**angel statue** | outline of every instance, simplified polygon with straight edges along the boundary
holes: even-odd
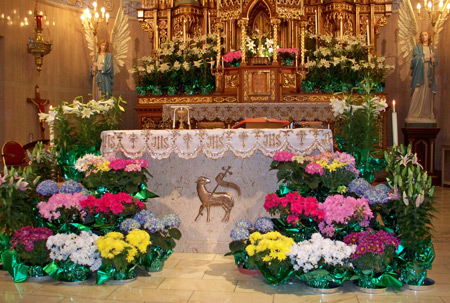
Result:
[[[411,86],[411,99],[407,118],[405,120],[406,124],[417,123],[436,123],[433,107],[433,103],[436,92],[435,69],[438,65],[438,59],[436,53],[436,49],[439,35],[443,28],[444,21],[439,18],[432,20],[433,30],[433,36],[427,31],[420,32],[418,44],[415,39],[418,32],[418,27],[410,0],[403,0],[399,6],[399,34],[400,48],[404,58],[411,62],[410,65],[412,79]]]
[[[119,8],[110,37],[112,52],[109,52],[109,46],[107,41],[103,39],[97,43],[97,22],[86,19],[82,22],[85,30],[85,35],[90,53],[93,58],[90,73],[92,88],[93,99],[98,100],[102,97],[111,97],[114,80],[114,75],[118,73],[120,68],[124,65],[124,61],[128,51],[128,43],[131,39],[130,35],[130,31],[128,27],[128,17],[123,14],[122,8]]]

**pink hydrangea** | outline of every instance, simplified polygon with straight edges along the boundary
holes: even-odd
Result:
[[[311,174],[316,174],[323,175],[323,169],[321,165],[317,163],[312,162],[307,165],[305,169],[305,172]]]
[[[127,160],[119,158],[118,158],[110,161],[109,168],[115,170],[123,170],[128,165]]]
[[[273,160],[281,162],[292,162],[292,158],[296,155],[294,153],[283,151],[279,151],[281,152],[276,152],[273,157]]]
[[[81,216],[86,216],[80,203],[88,198],[81,193],[67,194],[63,193],[59,193],[54,195],[46,202],[41,202],[36,205],[42,217],[50,221],[59,219],[62,214],[63,213],[70,210],[77,210]]]

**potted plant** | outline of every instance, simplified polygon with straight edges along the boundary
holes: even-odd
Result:
[[[26,226],[17,230],[14,234],[11,240],[12,250],[4,251],[1,256],[4,267],[4,269],[8,271],[13,278],[14,281],[18,283],[26,281],[29,277],[38,278],[45,276],[46,274],[43,269],[46,264],[50,263],[49,252],[46,246],[47,238],[53,235],[53,231],[51,229],[40,227],[35,228],[30,226]]]
[[[176,244],[175,240],[179,240],[181,237],[181,233],[178,228],[181,223],[179,217],[175,214],[169,214],[162,217],[161,219],[156,217],[151,211],[143,209],[132,218],[124,220],[120,226],[120,229],[125,232],[128,232],[136,228],[146,230],[151,236],[152,242],[146,254],[142,256],[140,263],[144,266],[147,271],[151,272],[160,271],[163,269],[164,263],[170,256],[172,254]]]
[[[256,232],[252,233],[249,238],[250,243],[245,249],[249,257],[249,261],[256,265],[263,275],[267,283],[271,284],[280,285],[286,283],[293,273],[293,266],[290,260],[287,256],[287,254],[294,243],[294,240],[274,231],[263,234]]]
[[[341,240],[349,233],[357,231],[361,231],[369,226],[371,219],[373,219],[373,214],[366,198],[361,198],[358,199],[350,196],[346,197],[342,195],[334,195],[329,197],[318,207],[324,211],[324,219],[319,223],[319,227],[321,234]]]
[[[284,195],[290,191],[297,191],[304,197],[315,197],[319,202],[323,202],[328,195],[336,193],[346,193],[348,185],[351,181],[359,176],[359,172],[355,167],[355,158],[347,153],[336,152],[334,153],[324,153],[313,156],[298,156],[289,152],[277,152],[274,156],[270,168],[277,171],[277,175],[278,181],[284,184],[280,191],[278,192],[279,196]]]
[[[94,194],[100,196],[107,192],[115,194],[121,192],[133,195],[143,200],[157,196],[146,189],[146,185],[148,181],[148,176],[151,176],[147,169],[149,165],[145,159],[125,159],[110,157],[109,158],[88,154],[76,160],[75,167],[79,173],[84,173],[84,177],[82,181],[83,185]]]
[[[242,58],[242,54],[241,51],[231,51],[226,54],[222,56],[222,59],[225,64],[227,64],[227,66],[238,67],[240,64]]]
[[[279,218],[274,219],[275,229],[285,235],[292,238],[297,242],[309,239],[311,235],[319,230],[318,225],[324,218],[324,214],[323,210],[319,209],[320,204],[315,197],[302,197],[298,192],[289,192],[283,197],[278,197],[276,193],[268,194],[265,199],[264,208],[273,216],[279,213]]]
[[[292,66],[296,59],[299,51],[298,48],[278,48],[277,51],[278,55],[281,60],[282,63],[287,66]]]
[[[57,233],[74,232],[78,231],[78,224],[81,223],[86,215],[86,213],[81,203],[88,198],[81,193],[68,194],[64,193],[57,193],[50,197],[47,202],[43,201],[37,204],[37,208],[42,218],[46,220],[46,225]]]
[[[352,258],[353,269],[358,277],[356,284],[359,288],[371,289],[385,288],[391,286],[399,290],[403,284],[398,279],[394,269],[393,262],[400,242],[394,234],[382,230],[378,231],[368,230],[369,231],[357,232],[349,234],[343,239],[345,243],[355,248]]]
[[[334,288],[341,286],[343,282],[351,277],[351,269],[350,258],[355,249],[340,241],[332,240],[327,238],[323,238],[320,233],[316,233],[311,236],[311,239],[294,244],[288,254],[291,260],[298,279],[305,282],[309,286],[313,288],[325,289]]]
[[[226,253],[225,256],[233,255],[235,262],[240,272],[246,274],[256,274],[260,273],[255,263],[249,261],[249,256],[245,249],[250,243],[249,238],[250,234],[254,232],[259,232],[262,234],[273,231],[274,229],[274,225],[271,219],[267,217],[261,217],[255,220],[254,226],[250,221],[246,219],[239,220],[235,225],[230,234],[232,240],[229,244],[230,252]]]
[[[387,179],[388,185],[398,192],[396,199],[392,201],[390,210],[395,219],[393,223],[398,236],[401,241],[403,249],[399,253],[400,279],[406,284],[412,286],[422,286],[434,283],[431,279],[427,278],[427,270],[431,268],[435,255],[431,237],[433,212],[435,212],[433,201],[434,189],[431,178],[418,161],[417,155],[411,153],[411,144],[408,147],[402,146],[392,148],[389,152],[385,152]]]
[[[135,272],[135,268],[142,256],[147,253],[148,247],[151,243],[149,234],[145,231],[137,229],[134,229],[125,236],[119,232],[112,232],[100,237],[95,243],[102,258],[102,265],[97,273],[97,284],[104,284],[108,279],[123,281],[130,281],[134,280],[136,276]]]
[[[345,152],[350,154],[355,157],[357,169],[361,172],[361,176],[371,183],[374,180],[375,172],[381,170],[385,165],[384,159],[381,157],[382,153],[379,148],[379,136],[382,125],[382,113],[387,107],[386,101],[378,96],[372,94],[374,83],[368,76],[359,84],[364,93],[362,97],[358,97],[351,94],[346,95],[342,98],[331,98],[330,102],[336,121],[334,128],[334,134],[340,149]]]
[[[81,205],[88,213],[91,218],[90,222],[86,221],[86,225],[89,225],[94,232],[100,235],[104,235],[109,232],[119,230],[119,226],[125,218],[130,218],[145,207],[143,203],[138,199],[126,193],[119,193],[115,194],[109,193],[105,193],[100,199],[90,195],[86,200],[81,201]]]
[[[47,239],[46,246],[50,252],[50,259],[54,261],[44,268],[44,271],[56,280],[67,282],[82,282],[87,280],[92,276],[92,272],[98,271],[102,263],[99,253],[95,244],[98,239],[98,236],[90,232],[82,231],[79,235],[75,234],[58,234],[51,236]]]

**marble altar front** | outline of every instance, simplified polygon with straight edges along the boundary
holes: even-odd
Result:
[[[182,222],[180,228],[183,235],[174,251],[181,252],[227,253],[231,230],[237,221],[244,218],[254,221],[261,216],[269,216],[263,207],[265,196],[278,188],[276,171],[269,171],[273,155],[278,151],[289,151],[301,155],[308,155],[332,151],[332,130],[300,128],[302,129],[265,129],[169,130],[140,130],[108,131],[102,132],[102,156],[113,155],[119,157],[146,159],[150,165],[149,170],[153,177],[149,179],[148,189],[160,196],[147,202],[147,207],[159,216],[174,212],[179,215]],[[212,205],[210,209],[210,222],[207,221],[207,210],[200,207],[209,201]],[[212,201],[219,195],[226,196],[227,201],[221,199],[218,204]],[[232,206],[228,221],[224,220],[230,202]]]

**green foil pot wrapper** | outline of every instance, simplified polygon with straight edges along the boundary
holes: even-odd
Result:
[[[27,265],[24,263],[20,262],[16,251],[12,250],[7,250],[2,253],[1,258],[3,265],[4,270],[8,271],[12,277],[15,283],[19,283],[24,282],[30,277],[36,278],[46,276],[46,274],[42,266],[36,265]]]
[[[142,260],[142,264],[148,272],[158,272],[162,270],[165,262],[169,257],[172,254],[173,250],[162,249],[158,247],[152,247],[150,251],[146,254]]]
[[[56,261],[51,263],[44,268],[44,271],[49,275],[56,280],[64,282],[80,282],[88,280],[92,275],[90,269],[87,267],[82,265],[76,264],[69,260],[64,261]]]
[[[422,285],[425,280],[427,276],[427,271],[423,263],[412,261],[411,262],[407,262],[404,266],[402,266],[400,273],[400,277],[403,282],[404,283],[408,285],[418,285],[418,286]]]
[[[325,269],[318,269],[310,272],[297,275],[297,278],[302,281],[307,285],[314,288],[323,289],[335,288],[341,286],[342,286],[343,281],[347,280],[347,277],[351,274],[346,270],[339,270],[329,271]]]
[[[292,266],[281,266],[269,265],[268,263],[264,262],[258,262],[257,265],[259,270],[260,270],[268,284],[279,285],[285,284],[294,273]]]
[[[393,271],[380,273],[376,273],[371,270],[367,270],[359,271],[357,269],[356,273],[359,277],[355,284],[359,287],[370,289],[378,289],[382,288],[393,287],[400,291],[402,283],[397,277],[397,276]]]
[[[96,282],[99,286],[109,280],[113,280],[120,281],[133,279],[136,277],[135,270],[136,265],[134,265],[130,267],[125,271],[119,271],[115,268],[110,266],[104,266],[102,265],[99,270],[98,269]]]

